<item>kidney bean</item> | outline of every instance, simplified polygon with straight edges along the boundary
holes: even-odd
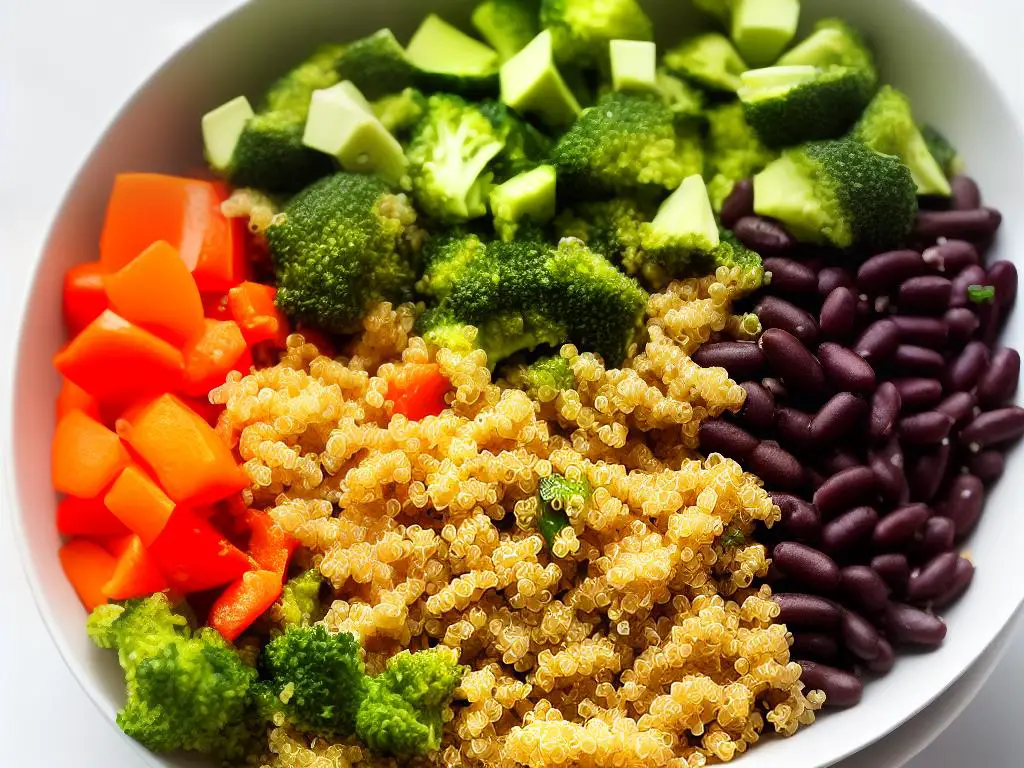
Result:
[[[872,533],[872,541],[875,547],[880,550],[890,550],[899,549],[912,540],[920,529],[924,526],[931,516],[932,512],[925,504],[916,503],[901,507],[879,520]]]
[[[1012,261],[1000,260],[990,265],[987,272],[985,283],[995,286],[995,300],[1000,307],[1009,308],[1014,304],[1018,288],[1017,270]]]
[[[944,320],[947,325],[950,343],[956,348],[964,346],[971,338],[980,325],[979,317],[972,311],[965,307],[952,308],[945,313]]]
[[[869,296],[887,295],[895,291],[901,283],[910,278],[926,274],[931,270],[919,252],[912,250],[898,250],[886,252],[873,256],[862,263],[857,272],[857,288]]]
[[[1002,307],[996,302],[985,302],[977,306],[977,315],[979,323],[976,336],[984,344],[989,347],[993,346],[997,340],[1007,314],[1009,310]]]
[[[811,418],[809,414],[790,407],[776,408],[776,429],[779,439],[789,447],[799,451],[807,448],[810,442],[809,429]]]
[[[773,551],[773,562],[786,576],[818,593],[832,593],[838,588],[840,579],[839,568],[833,559],[821,551],[796,542],[783,542],[776,545]]]
[[[981,414],[974,418],[962,431],[960,435],[960,442],[974,450],[1000,443],[1019,439],[1024,433],[1024,409],[1017,406],[1009,406]]]
[[[788,625],[826,630],[833,630],[838,629],[841,618],[841,609],[836,603],[823,597],[802,593],[789,593],[777,592],[771,597],[780,607],[779,622]]]
[[[821,538],[823,549],[830,554],[842,553],[850,550],[872,536],[873,531],[879,521],[877,511],[871,507],[862,506],[853,509],[840,515],[822,527]]]
[[[873,499],[876,491],[876,484],[873,472],[866,465],[845,470],[827,479],[815,493],[812,501],[822,515],[833,515],[850,509]]]
[[[892,356],[899,345],[900,337],[898,325],[891,319],[887,318],[874,322],[865,329],[853,347],[854,352],[873,365],[888,359]]]
[[[732,190],[723,203],[720,215],[721,224],[728,229],[732,229],[741,218],[754,215],[754,200],[753,183],[751,179],[743,179],[735,182]],[[764,268],[768,269],[767,263]]]
[[[874,475],[879,493],[883,499],[891,503],[896,503],[909,493],[905,476],[904,457],[898,439],[891,437],[883,447],[869,451],[869,466]]]
[[[801,678],[808,690],[821,690],[826,694],[825,707],[843,708],[853,706],[860,702],[863,691],[863,684],[855,675],[833,667],[810,661],[799,661],[803,670]]]
[[[923,260],[931,267],[948,276],[955,275],[967,267],[979,263],[980,257],[976,248],[972,243],[962,240],[951,239],[926,249],[922,254]]]
[[[871,567],[886,583],[895,595],[902,595],[905,591],[910,575],[911,569],[906,555],[899,553],[888,553],[875,556],[871,561]]]
[[[975,569],[973,563],[963,557],[958,557],[954,576],[948,589],[942,594],[933,599],[932,604],[938,608],[943,608],[951,604],[965,592],[973,580]]]
[[[948,329],[944,321],[938,318],[907,315],[893,315],[892,322],[897,326],[899,343],[914,345],[931,349],[944,349],[948,336]]]
[[[956,528],[956,535],[959,540],[968,534],[978,522],[982,512],[984,500],[984,493],[983,484],[976,476],[969,474],[962,474],[954,478],[947,491],[943,502],[938,508],[939,514],[952,520]]]
[[[954,552],[945,552],[934,557],[918,571],[911,574],[907,589],[906,598],[909,602],[923,602],[943,594],[951,584],[954,577],[959,556]]]
[[[764,328],[779,328],[791,334],[806,346],[811,346],[816,342],[819,330],[817,322],[810,313],[783,299],[773,296],[768,296],[761,300],[754,310]]]
[[[903,409],[909,411],[918,411],[935,407],[942,401],[943,388],[941,382],[933,378],[915,378],[894,379],[893,383],[900,395]]]
[[[732,228],[735,235],[746,247],[760,254],[767,255],[779,255],[792,249],[795,244],[793,237],[777,222],[756,215],[754,216],[744,216],[735,222]]]
[[[764,259],[763,265],[766,272],[771,272],[772,277],[770,285],[771,291],[796,296],[814,295],[817,291],[818,277],[807,265],[789,258],[774,257]]]
[[[777,328],[770,328],[762,334],[758,343],[765,356],[777,374],[779,374],[788,387],[812,394],[819,394],[825,387],[825,376],[821,364],[801,343],[796,337],[784,330]]]
[[[934,616],[911,606],[905,604],[892,602],[886,608],[885,624],[889,637],[896,642],[900,643],[934,647],[940,645],[946,634],[946,626],[941,620]]]
[[[953,278],[950,297],[949,306],[953,308],[960,308],[973,306],[968,297],[968,286],[986,283],[986,271],[979,265],[970,265]]]
[[[924,275],[910,278],[900,285],[897,297],[897,302],[901,314],[921,314],[930,315],[941,314],[948,308],[951,294],[951,282],[946,278],[935,275]]]
[[[821,523],[819,514],[813,506],[804,500],[789,494],[772,492],[771,495],[775,504],[779,506],[782,513],[781,525],[789,538],[801,541],[813,541],[817,539]]]
[[[792,489],[800,487],[805,479],[804,468],[800,461],[774,441],[764,441],[757,445],[749,457],[748,461],[750,470],[761,477],[767,485],[785,489]]]
[[[841,636],[847,649],[860,659],[866,661],[875,659],[879,653],[879,643],[881,638],[871,623],[858,614],[848,610],[843,610],[841,619],[840,630]]]
[[[784,399],[788,396],[788,391],[783,383],[780,379],[773,377],[766,377],[761,380],[762,385],[771,394],[776,401]]]
[[[824,299],[839,287],[853,288],[855,284],[853,277],[847,269],[839,267],[828,267],[821,269],[818,273],[818,277],[817,290],[820,297]]]
[[[757,447],[759,443],[758,439],[745,430],[738,426],[722,419],[710,418],[702,422],[698,433],[701,447],[705,453],[717,452],[733,458],[742,459],[749,457]]]
[[[897,430],[901,440],[904,444],[917,445],[933,445],[942,441],[947,438],[952,427],[953,421],[949,416],[935,411],[928,411],[901,418],[897,426]]]
[[[955,524],[948,517],[936,516],[928,520],[923,527],[918,539],[913,543],[912,552],[913,557],[918,560],[929,559],[953,548],[955,540]]]
[[[825,403],[811,421],[809,427],[809,436],[812,443],[817,446],[832,445],[844,438],[852,432],[861,424],[867,408],[863,400],[849,392],[840,392]]]
[[[1005,469],[1005,458],[1001,452],[989,449],[974,454],[968,459],[966,467],[970,473],[976,476],[986,485],[990,485],[1001,477]]]
[[[861,462],[855,454],[850,452],[837,449],[826,455],[823,459],[818,462],[817,468],[820,469],[825,476],[831,476],[852,467],[860,466]]]
[[[982,408],[989,409],[999,406],[1010,400],[1016,392],[1019,380],[1020,370],[1020,355],[1016,350],[1002,346],[992,354],[989,366],[982,372],[977,385],[977,396],[979,404]]]
[[[692,356],[694,362],[703,367],[720,367],[725,369],[734,380],[747,380],[759,378],[765,367],[766,361],[761,349],[755,342],[735,341],[708,343],[700,347]]]
[[[774,425],[775,400],[771,393],[759,383],[754,381],[748,381],[740,385],[746,393],[746,397],[737,417],[751,428],[758,430],[766,430]]]
[[[854,352],[833,342],[827,342],[817,347],[818,359],[828,382],[838,390],[869,395],[876,390],[876,377],[873,369],[863,358]]]
[[[822,333],[834,339],[846,339],[853,332],[856,320],[857,298],[849,288],[839,287],[826,298],[819,316],[819,326]]]
[[[969,392],[957,392],[945,398],[933,410],[945,414],[954,420],[954,426],[960,426],[973,416],[976,403],[975,396]]]
[[[940,352],[915,345],[901,344],[897,349],[893,359],[893,365],[898,372],[903,375],[913,375],[935,377],[943,375],[945,368],[945,360]]]
[[[980,208],[972,210],[919,211],[913,232],[917,236],[926,240],[936,240],[940,238],[951,239],[955,238],[973,240],[989,237],[995,234],[1001,224],[1002,217],[999,211],[991,208]]]
[[[806,473],[807,477],[807,486],[812,494],[818,490],[824,483],[827,479],[826,475],[812,467],[807,469]]]
[[[990,357],[988,349],[985,344],[979,341],[974,341],[967,344],[959,356],[952,362],[947,374],[947,382],[951,391],[967,391],[973,388],[989,365]]]
[[[847,600],[868,613],[875,613],[883,609],[887,603],[890,590],[884,580],[870,567],[863,565],[851,565],[841,570],[840,590]]]
[[[865,662],[865,667],[870,671],[876,674],[881,675],[887,674],[893,668],[895,661],[895,655],[891,644],[883,638],[880,638],[878,645],[878,655],[873,659]]]
[[[906,477],[910,491],[910,498],[916,501],[928,503],[934,498],[940,487],[949,465],[951,448],[947,441],[920,453],[907,461]]]
[[[982,204],[981,192],[976,182],[971,178],[963,174],[956,174],[950,181],[952,192],[951,204],[954,210],[975,210],[980,208]]]
[[[790,648],[791,658],[829,663],[835,661],[839,654],[839,646],[837,641],[832,635],[815,632],[794,632],[793,642]]]

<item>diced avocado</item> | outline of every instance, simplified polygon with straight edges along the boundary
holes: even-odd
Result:
[[[492,73],[498,68],[498,55],[496,51],[452,26],[435,14],[430,14],[424,20],[409,42],[406,48],[406,57],[414,65],[424,71],[460,75],[476,75]]]
[[[767,66],[777,59],[796,34],[800,11],[800,0],[736,0],[732,13],[732,39],[742,57],[750,65],[756,67]]]
[[[609,45],[613,86],[616,91],[633,90],[657,90],[656,59],[656,44],[652,42],[629,40],[612,40]]]
[[[303,145],[336,157],[343,168],[352,172],[377,173],[396,185],[405,173],[407,163],[402,147],[366,106],[360,93],[358,99],[351,94],[353,86],[342,83],[330,88],[314,91],[303,138]]]
[[[519,222],[525,220],[537,224],[543,224],[554,217],[556,206],[556,169],[550,165],[540,165],[533,169],[520,174],[493,188],[490,194],[490,204],[495,223],[495,228],[504,239],[512,239]]]
[[[799,66],[777,66],[765,68],[748,70],[739,76],[742,84],[738,92],[741,101],[746,101],[773,97],[785,94],[796,86],[814,79],[819,72],[817,67],[806,65]]]
[[[753,177],[755,213],[784,221],[791,234],[802,242],[823,244],[829,241],[824,233],[834,228],[840,217],[833,211],[826,211],[819,201],[812,181],[802,169],[798,167],[788,155],[784,154]],[[846,242],[853,238],[846,228],[835,236],[840,241]]]
[[[255,114],[246,96],[239,96],[204,115],[202,119],[202,131],[206,156],[210,165],[215,171],[222,172],[226,170],[246,124]]]
[[[554,62],[551,31],[545,30],[536,37],[521,51],[503,65],[500,72],[501,98],[505,104],[521,112],[535,114],[546,124],[556,127],[562,127],[572,123],[581,112],[581,107],[561,76]]]
[[[703,249],[710,250],[718,246],[720,241],[718,225],[716,221],[705,182],[699,174],[685,178],[680,186],[662,203],[650,225],[651,232],[671,238],[685,237],[692,242],[702,244]]]
[[[356,85],[349,80],[345,80],[335,86],[338,92],[347,96],[355,103],[370,114],[374,114],[373,107]]]

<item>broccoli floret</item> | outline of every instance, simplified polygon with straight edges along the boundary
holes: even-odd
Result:
[[[421,92],[413,88],[405,88],[399,93],[385,96],[373,102],[372,108],[375,115],[386,129],[398,137],[409,130],[419,121],[426,109],[426,99]]]
[[[587,503],[591,494],[591,488],[585,477],[575,481],[570,480],[559,474],[553,474],[540,479],[538,490],[539,513],[537,523],[539,531],[550,549],[558,533],[564,528],[570,525],[568,511],[578,511]]]
[[[443,725],[450,701],[466,669],[458,664],[456,651],[444,646],[412,653],[403,651],[390,658],[383,673],[369,679],[367,693],[359,709],[356,724],[357,734],[371,750],[379,754],[405,758],[428,754],[439,747]]]
[[[718,33],[706,33],[687,40],[667,52],[663,58],[663,64],[670,73],[682,77],[703,87],[715,91],[736,92],[741,86],[740,75],[749,68],[727,37]]]
[[[255,691],[257,672],[242,661],[214,629],[203,629],[192,634],[185,618],[174,613],[165,594],[159,593],[148,598],[101,606],[89,617],[88,634],[99,647],[116,650],[126,679],[127,699],[116,720],[124,732],[155,753],[189,749],[235,765],[259,751],[265,730],[256,705]]]
[[[539,0],[484,0],[473,10],[472,23],[481,35],[498,53],[502,61],[509,59],[521,50],[540,32],[539,17]]]
[[[743,106],[738,101],[712,108],[707,114],[708,130],[706,142],[706,171],[709,178],[708,187],[713,209],[718,212],[730,194],[736,182],[749,177],[762,169],[778,156],[778,152],[765,146],[747,122],[743,113]]]
[[[653,216],[653,207],[630,198],[614,198],[610,200],[582,202],[560,213],[554,223],[557,234],[561,237],[575,237],[586,243],[590,249],[617,263],[621,263],[635,259],[641,248],[641,226]]]
[[[743,105],[745,118],[764,143],[772,147],[790,146],[807,141],[836,138],[847,131],[871,100],[875,81],[862,70],[836,66],[822,69],[810,66],[787,66],[747,71],[741,78],[743,84],[738,93]]]
[[[889,85],[882,87],[869,104],[852,132],[852,136],[877,152],[898,156],[910,170],[920,195],[951,196],[951,189],[943,169],[932,154],[921,132],[913,118],[910,102],[906,95]]]
[[[283,628],[296,627],[307,627],[319,619],[323,609],[319,593],[324,579],[317,569],[313,568],[289,580],[284,586],[281,597],[272,609],[272,616]]]
[[[708,265],[708,272],[714,272],[720,267],[726,267],[732,269],[738,268],[739,272],[735,276],[736,284],[745,294],[756,290],[764,284],[764,268],[761,256],[755,252],[746,248],[738,239],[733,232],[720,228],[719,233],[720,243],[713,253],[712,263]],[[757,315],[749,315],[756,320]]]
[[[509,372],[508,379],[511,384],[527,392],[533,400],[550,401],[558,392],[574,389],[576,385],[575,375],[568,360],[560,355],[553,355],[540,358],[528,365],[520,365]]]
[[[383,180],[366,174],[339,173],[320,181],[297,194],[266,232],[278,283],[277,304],[290,318],[333,332],[346,332],[354,329],[370,304],[382,300],[397,302],[410,299],[417,272],[415,213],[401,195],[395,195]]]
[[[552,149],[551,160],[558,170],[561,188],[586,195],[647,193],[674,189],[693,169],[695,152],[700,153],[700,144],[691,136],[680,139],[677,135],[672,111],[655,95],[609,93],[600,98],[596,105],[585,110]]]
[[[687,122],[704,114],[706,98],[703,92],[680,78],[673,75],[663,68],[658,68],[656,75],[656,91],[675,116],[678,124]]]
[[[475,258],[482,258],[485,251],[485,245],[476,234],[464,234],[454,230],[450,230],[430,239],[423,249],[423,274],[416,286],[419,292],[438,301],[443,300],[451,291],[453,284],[464,275],[468,264]]]
[[[758,214],[779,219],[801,242],[828,243],[842,248],[880,249],[897,245],[911,232],[917,210],[916,186],[909,171],[897,157],[878,154],[855,140],[848,138],[834,141],[817,142],[784,151],[780,158],[767,166],[754,180],[755,209]]]
[[[865,72],[873,81],[877,82],[877,73],[872,52],[861,34],[844,20],[836,18],[827,18],[816,23],[811,34],[783,55],[775,62],[775,66],[813,66],[821,68],[836,66],[847,67]]]
[[[949,178],[964,172],[965,168],[963,159],[959,152],[946,136],[933,126],[928,124],[922,124],[919,129],[930,152],[945,174]]]
[[[541,26],[552,31],[555,57],[559,63],[570,63],[585,66],[607,62],[608,44],[612,39],[623,39],[649,41],[653,40],[653,24],[636,0],[541,0],[540,9]]]
[[[505,136],[505,144],[491,164],[495,180],[500,183],[542,164],[550,153],[553,143],[552,139],[540,131],[507,106],[499,101],[485,101],[478,105],[481,112],[485,114],[500,134]]]
[[[497,127],[480,107],[453,95],[437,93],[428,99],[426,113],[415,128],[407,149],[414,197],[421,211],[440,222],[453,223],[483,216],[486,212],[486,203],[493,175],[486,167],[504,148],[508,130]]]
[[[714,17],[723,24],[727,24],[735,4],[737,0],[692,0],[693,5],[699,10]]]

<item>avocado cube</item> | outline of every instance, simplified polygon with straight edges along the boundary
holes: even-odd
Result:
[[[692,175],[683,180],[679,187],[662,203],[650,225],[653,232],[670,236],[685,236],[695,243],[702,243],[708,250],[717,247],[720,241],[718,225],[716,221],[705,182],[700,175]]]
[[[554,63],[552,37],[549,30],[544,30],[521,51],[505,63],[500,69],[501,98],[504,103],[520,112],[536,114],[543,122],[552,127],[563,127],[572,123],[581,112],[580,105],[566,84]]]
[[[527,220],[537,224],[545,223],[554,217],[556,206],[556,169],[550,165],[541,165],[528,171],[524,172],[493,188],[490,194],[490,206],[494,217],[496,229],[501,233],[510,237],[514,234],[515,224],[523,220]]]
[[[629,40],[612,40],[609,45],[613,87],[615,91],[646,90],[652,91],[657,89],[656,60],[656,44],[652,42]]]
[[[202,132],[206,157],[211,167],[218,172],[226,170],[229,165],[235,149],[246,123],[254,116],[254,111],[245,96],[239,96],[204,115],[201,122]]]
[[[800,8],[799,0],[736,0],[732,15],[732,39],[743,58],[753,67],[763,67],[775,62],[795,36],[799,20]]]
[[[467,35],[434,14],[426,16],[406,47],[406,58],[414,65],[424,71],[459,75],[485,75],[497,71],[499,58],[497,52],[483,43]]]

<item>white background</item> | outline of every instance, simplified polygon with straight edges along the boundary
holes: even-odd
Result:
[[[10,360],[10,346],[32,262],[40,249],[46,226],[71,176],[118,106],[174,49],[240,0],[0,0],[0,222],[0,360]],[[92,706],[60,660],[34,608],[13,544],[7,508],[0,510],[0,695],[0,765],[87,768],[130,768],[141,765],[137,756]],[[1024,625],[978,700],[926,751],[910,764],[909,768],[1013,768],[1020,765],[1020,699],[1024,681]],[[1015,0],[923,0],[967,41],[995,74],[1024,121],[1024,68],[1020,63],[1021,32],[1024,28],[1024,7]],[[84,261],[94,244],[82,243]],[[3,368],[2,384],[8,386],[9,368]]]

